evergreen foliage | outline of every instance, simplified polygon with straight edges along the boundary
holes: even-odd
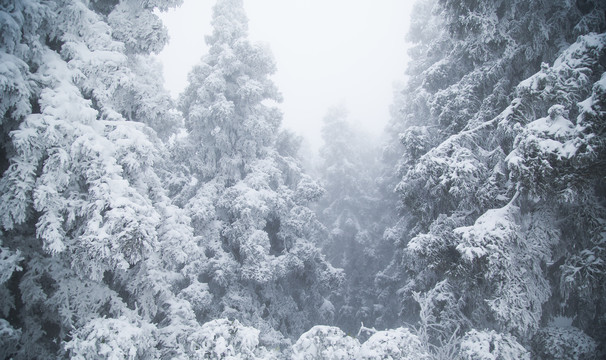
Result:
[[[396,94],[380,168],[375,145],[348,122],[344,109],[331,109],[325,117],[318,182],[304,172],[298,154],[301,140],[281,127],[280,94],[271,77],[277,69],[268,47],[250,42],[243,0],[216,0],[208,52],[191,71],[187,88],[175,103],[165,91],[154,54],[161,50],[169,38],[156,12],[180,5],[181,0],[0,0],[0,309],[0,358],[23,359],[69,358],[82,359],[353,359],[599,359],[606,355],[606,171],[606,3],[595,0],[506,0],[484,1],[421,0],[416,4],[408,39],[412,44],[407,84]]]
[[[345,282],[341,292],[333,291],[333,302],[335,306],[335,324],[349,333],[357,332],[362,321],[369,326],[389,327],[394,325],[389,316],[385,316],[386,306],[377,295],[380,290],[373,285],[375,276],[390,259],[392,247],[388,241],[382,241],[383,231],[391,219],[391,210],[384,205],[375,182],[378,172],[378,153],[376,145],[367,136],[348,123],[346,108],[337,107],[329,110],[325,117],[322,132],[324,144],[320,151],[321,160],[318,166],[318,172],[326,193],[318,202],[316,207],[322,222],[328,230],[328,237],[322,244],[323,250],[331,264],[344,270]]]
[[[247,326],[254,326],[261,330],[262,344],[282,345],[281,335],[298,336],[314,324],[329,321],[333,316],[333,307],[328,299],[329,291],[338,288],[343,276],[328,263],[315,245],[325,236],[325,230],[308,205],[323,193],[323,189],[303,172],[298,161],[289,155],[296,153],[292,143],[278,142],[288,135],[278,136],[282,114],[268,100],[280,101],[281,97],[269,76],[276,70],[273,59],[265,47],[251,43],[247,38],[247,20],[241,0],[221,0],[214,6],[212,22],[213,34],[207,37],[209,52],[189,75],[190,83],[180,98],[180,108],[184,115],[187,133],[173,144],[173,156],[181,171],[181,178],[174,180],[175,197],[191,218],[198,245],[197,258],[185,267],[192,298],[200,296],[196,289],[201,291],[205,299],[193,308],[201,321],[224,317],[237,319]]]
[[[403,153],[396,165],[402,220],[390,229],[398,250],[385,274],[400,297],[400,308],[405,319],[438,324],[429,328],[428,342],[438,345],[449,340],[457,330],[491,329],[499,339],[509,339],[530,349],[529,340],[552,318],[562,315],[573,318],[573,324],[603,343],[603,288],[594,284],[603,280],[594,266],[603,262],[599,244],[603,230],[603,171],[602,130],[595,131],[594,123],[605,121],[601,110],[604,67],[604,5],[599,2],[551,2],[517,1],[476,2],[426,1],[416,7],[421,22],[413,22],[410,38],[418,44],[411,51],[419,56],[409,67],[411,78],[402,94],[392,126],[392,143],[403,143]],[[459,341],[462,352],[474,358],[482,358],[466,342],[481,343],[480,338],[470,340],[469,333]],[[574,269],[597,277],[584,277]],[[519,358],[521,354],[500,356]]]
[[[145,68],[153,64],[148,52],[160,50],[168,38],[153,9],[174,6],[176,2],[100,2],[22,0],[2,3],[0,10],[3,33],[1,50],[2,106],[2,155],[7,166],[0,181],[2,240],[1,286],[2,330],[11,343],[3,347],[4,356],[19,359],[47,358],[62,355],[78,358],[103,357],[168,357],[167,321],[157,320],[167,316],[174,322],[180,321],[167,305],[176,298],[172,288],[175,275],[172,271],[187,259],[177,252],[163,251],[178,243],[181,250],[193,241],[189,220],[167,198],[155,169],[161,149],[152,126],[161,131],[164,123],[171,121],[168,107],[157,108],[171,101],[159,82],[149,80]],[[137,24],[137,33],[125,28],[132,13],[148,20]],[[138,48],[127,45],[121,34],[130,34]],[[157,103],[146,102],[145,93],[156,93]]]

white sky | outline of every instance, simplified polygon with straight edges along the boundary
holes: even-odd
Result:
[[[350,121],[374,135],[380,134],[389,118],[389,108],[393,94],[393,83],[403,78],[406,62],[405,35],[409,27],[409,16],[413,0],[244,0],[249,20],[249,36],[252,41],[260,41],[269,44],[277,63],[278,70],[273,78],[283,95],[285,101],[280,105],[284,113],[283,125],[304,136],[315,149],[321,144],[320,135],[322,120],[328,108],[335,105],[343,105],[348,108]],[[207,50],[203,37],[211,32],[210,23],[213,0],[185,0],[181,7],[161,15],[172,39],[159,56],[164,65],[164,76],[167,87],[175,98],[186,86],[188,72],[200,59]]]

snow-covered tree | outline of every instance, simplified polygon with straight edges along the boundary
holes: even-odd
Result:
[[[420,339],[405,328],[374,332],[362,345],[357,339],[346,334],[337,327],[325,326],[315,326],[301,336],[292,347],[292,359],[296,360],[319,359],[395,359],[403,360],[421,359],[430,359],[429,354],[424,350]]]
[[[398,105],[391,128],[395,133],[388,149],[393,152],[397,140],[403,144],[402,157],[396,164],[401,220],[386,233],[395,243],[398,249],[390,266],[382,275],[401,297],[400,310],[408,321],[424,318],[415,314],[415,295],[429,305],[437,324],[453,321],[464,332],[471,328],[495,330],[501,336],[514,336],[514,340],[528,347],[531,336],[555,315],[563,314],[574,319],[574,324],[604,344],[603,336],[596,331],[605,320],[598,314],[604,288],[596,284],[603,279],[601,240],[603,231],[603,129],[595,124],[603,121],[603,67],[605,19],[603,3],[595,1],[578,2],[560,1],[547,2],[517,1],[476,2],[437,1],[423,3],[416,8],[424,22],[413,22],[413,40],[419,41],[412,51],[418,55],[409,68],[412,74]],[[453,334],[453,328],[441,328],[429,338],[435,344],[445,341]],[[417,28],[437,35],[429,41]]]
[[[320,359],[324,360],[333,359],[337,359],[342,360],[354,358],[358,353],[360,345],[357,340],[345,334],[343,331],[336,327],[318,325],[301,335],[297,341],[293,346],[293,360]]]
[[[327,298],[329,290],[337,287],[341,278],[340,272],[331,267],[315,245],[324,235],[324,229],[307,205],[322,194],[323,190],[308,176],[303,173],[297,160],[291,157],[290,144],[278,141],[286,136],[278,137],[282,113],[271,103],[282,99],[270,77],[275,70],[274,62],[266,47],[251,43],[247,37],[247,20],[241,0],[221,0],[214,6],[212,21],[213,33],[206,38],[210,51],[190,73],[188,86],[180,98],[180,108],[184,115],[187,134],[175,140],[172,147],[175,169],[171,187],[177,202],[183,206],[191,218],[198,245],[199,258],[184,268],[189,277],[183,296],[193,301],[198,319],[202,321],[218,318],[237,319],[247,326],[254,326],[260,330],[262,344],[280,345],[280,333],[287,336],[298,335],[313,325],[331,319],[333,307]]]
[[[342,292],[336,292],[333,296],[336,313],[335,324],[352,334],[357,331],[362,321],[370,326],[375,326],[375,320],[382,316],[384,307],[377,299],[377,292],[374,285],[375,276],[389,261],[391,253],[390,243],[382,240],[383,231],[387,223],[385,217],[391,214],[388,206],[381,202],[374,179],[377,175],[377,151],[375,145],[367,135],[356,129],[348,122],[346,108],[336,107],[329,110],[325,117],[322,131],[323,145],[320,151],[321,160],[317,170],[326,193],[318,202],[317,209],[319,217],[329,233],[328,238],[321,244],[324,252],[332,265],[344,269],[345,281]],[[392,325],[379,319],[380,326]]]
[[[156,134],[166,137],[170,129],[165,126],[174,120],[169,97],[159,81],[148,81],[149,53],[159,51],[168,38],[154,10],[174,6],[179,1],[92,1],[66,0],[48,1],[21,0],[1,3],[0,81],[2,120],[2,176],[0,180],[2,243],[0,298],[3,339],[12,342],[2,347],[6,358],[52,358],[61,354],[85,358],[95,353],[101,356],[160,356],[168,358],[180,341],[172,342],[166,328],[179,323],[196,328],[195,316],[189,305],[173,306],[177,300],[173,287],[180,277],[175,271],[184,265],[193,239],[188,217],[170,202],[156,173],[161,147]],[[118,332],[129,328],[129,337],[119,337]],[[152,103],[146,98],[152,93],[156,96]]]
[[[268,100],[281,101],[281,96],[270,77],[276,68],[271,54],[265,46],[251,43],[247,38],[247,18],[240,1],[219,1],[214,8],[212,21],[213,33],[205,38],[209,47],[209,52],[191,72],[189,76],[189,85],[180,98],[180,107],[185,117],[185,124],[188,131],[188,144],[193,147],[188,149],[189,168],[202,182],[219,177],[230,185],[244,178],[251,168],[251,164],[258,158],[268,156],[268,151],[275,142],[275,136],[281,122],[281,114],[278,109],[267,104]]]
[[[94,358],[105,359],[144,359],[159,358],[159,353],[155,346],[154,335],[155,327],[148,323],[133,323],[127,319],[121,318],[96,318],[87,323],[85,326],[72,333],[72,339],[67,343],[66,348],[70,354],[70,358],[81,360]]]
[[[596,341],[585,333],[577,328],[570,326],[565,327],[559,326],[548,326],[538,331],[532,339],[533,344],[534,356],[538,359],[596,359]]]
[[[515,338],[507,334],[499,334],[494,331],[484,331],[470,330],[464,337],[461,342],[461,350],[459,355],[461,359],[474,359],[482,360],[501,359],[506,360],[523,359],[530,360],[530,353],[521,345],[517,342]]]
[[[429,355],[425,350],[421,340],[415,335],[405,328],[397,328],[395,329],[376,332],[361,345],[360,351],[356,357],[360,359],[368,360],[373,359],[390,359],[411,360],[416,359],[420,360],[429,359]]]
[[[191,335],[193,347],[192,352],[193,357],[199,359],[256,359],[255,352],[261,350],[258,348],[259,340],[259,330],[252,328],[243,326],[236,320],[217,319],[206,323],[195,333]]]

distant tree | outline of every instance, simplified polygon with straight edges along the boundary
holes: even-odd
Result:
[[[328,230],[329,236],[321,245],[330,263],[345,270],[345,281],[342,292],[336,292],[333,296],[336,309],[335,324],[352,333],[357,331],[362,321],[370,326],[375,326],[375,319],[381,317],[383,306],[377,300],[377,294],[374,285],[375,275],[384,268],[389,259],[390,251],[389,243],[382,241],[382,234],[386,223],[382,217],[386,214],[385,207],[380,201],[374,180],[377,175],[377,154],[376,146],[364,133],[355,129],[348,123],[346,109],[337,107],[329,110],[324,119],[322,134],[324,144],[320,150],[321,159],[317,169],[326,192],[318,202],[317,211],[323,224]]]

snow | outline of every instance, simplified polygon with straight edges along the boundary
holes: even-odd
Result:
[[[555,60],[553,67],[557,69],[570,68],[576,68],[582,66],[584,58],[583,55],[587,53],[587,49],[591,49],[596,53],[600,53],[606,46],[606,33],[599,34],[593,33],[585,35],[579,37],[576,42],[569,46],[562,55]]]
[[[498,243],[495,239],[509,239],[514,228],[512,228],[513,224],[511,220],[512,214],[516,213],[519,209],[511,204],[498,209],[490,209],[477,219],[474,225],[455,229],[454,232],[462,238],[462,242],[457,245],[456,249],[462,254],[463,258],[469,261],[485,256],[489,252],[488,247]]]
[[[549,67],[547,63],[542,63],[541,67],[542,71],[520,82],[517,87],[519,93],[521,89],[530,89],[535,91],[539,90],[540,86],[539,84],[545,82],[547,77],[545,70]]]
[[[527,132],[523,141],[527,143],[535,141],[542,153],[547,154],[555,154],[559,157],[568,158],[574,156],[578,148],[578,144],[575,140],[578,131],[572,122],[563,116],[566,112],[563,106],[559,105],[554,105],[548,110],[549,116],[541,118],[530,123],[525,127]]]
[[[293,346],[293,360],[323,359],[327,360],[331,359],[338,360],[347,360],[355,357],[358,352],[360,345],[356,339],[346,335],[343,331],[336,327],[317,325],[302,335]]]
[[[83,360],[101,356],[106,359],[135,359],[139,358],[157,356],[152,335],[156,330],[154,326],[150,325],[133,323],[127,317],[123,316],[116,319],[97,318],[91,321],[85,326],[74,333],[71,340],[65,346],[66,350],[70,353],[72,359]]]
[[[8,281],[15,271],[21,271],[22,267],[18,264],[23,260],[20,250],[12,251],[8,248],[2,246],[2,239],[0,236],[0,285],[1,285]]]
[[[423,345],[418,337],[405,328],[398,328],[391,330],[379,331],[372,335],[367,341],[363,343],[356,357],[358,359],[370,360],[375,359],[388,359],[417,360],[430,359],[430,355],[424,350]]]
[[[249,327],[243,326],[238,320],[217,319],[206,323],[196,332],[188,336],[192,342],[195,354],[197,358],[205,358],[228,359],[249,359],[254,358],[254,352],[259,343],[259,330]]]
[[[603,213],[599,197],[603,153],[602,108],[606,82],[603,65],[606,34],[585,34],[568,47],[574,24],[556,25],[551,17],[566,22],[580,14],[560,15],[562,4],[543,3],[548,10],[539,14],[516,13],[517,2],[469,4],[469,9],[451,1],[440,1],[426,33],[416,35],[418,61],[411,66],[409,98],[394,105],[393,158],[386,169],[374,169],[377,153],[338,117],[325,133],[323,174],[328,193],[303,171],[296,156],[297,140],[279,135],[282,116],[275,103],[281,96],[270,78],[276,67],[266,49],[249,43],[242,0],[217,1],[210,54],[191,72],[190,85],[176,106],[164,92],[150,53],[160,50],[168,38],[153,9],[181,1],[14,0],[0,4],[0,113],[4,115],[0,215],[0,358],[196,358],[261,359],[291,356],[295,359],[426,359],[446,353],[461,359],[528,359],[531,345],[552,359],[593,352],[597,343],[585,333],[597,324],[596,307],[579,307],[584,302],[601,301],[599,290],[604,278]],[[410,327],[376,331],[365,341],[348,335],[362,316],[369,326],[399,326],[419,315],[421,320]],[[552,67],[545,62],[538,73],[516,84],[527,65],[559,55]],[[517,28],[518,22],[537,26],[531,40]],[[594,4],[593,14],[579,21],[595,21],[604,8]],[[564,308],[552,309],[553,300],[562,300]],[[326,259],[340,262],[344,269],[335,269]],[[571,318],[552,317],[562,310]],[[421,310],[406,305],[416,299]],[[565,193],[566,202],[552,199]],[[389,192],[398,181],[397,195]],[[481,308],[469,317],[468,309]]]
[[[30,109],[30,105],[27,98],[31,90],[30,86],[23,76],[23,72],[28,66],[24,61],[13,55],[0,52],[0,91],[3,95],[0,101],[0,113],[6,113],[12,105],[16,107],[11,114],[16,117],[28,115]]]
[[[380,359],[421,360],[430,358],[419,338],[405,328],[400,328],[376,332],[367,340],[361,344],[354,338],[347,335],[337,327],[317,325],[302,335],[293,346],[293,360],[324,359],[358,359],[363,360]]]
[[[469,360],[530,360],[530,353],[521,345],[516,341],[514,337],[508,334],[499,334],[493,330],[489,331],[483,331],[471,330],[465,336],[461,343],[461,349],[462,359]]]
[[[527,129],[539,133],[555,138],[566,138],[575,135],[575,127],[571,121],[562,116],[563,107],[559,105],[554,105],[549,110],[550,116],[533,121],[527,125]]]

